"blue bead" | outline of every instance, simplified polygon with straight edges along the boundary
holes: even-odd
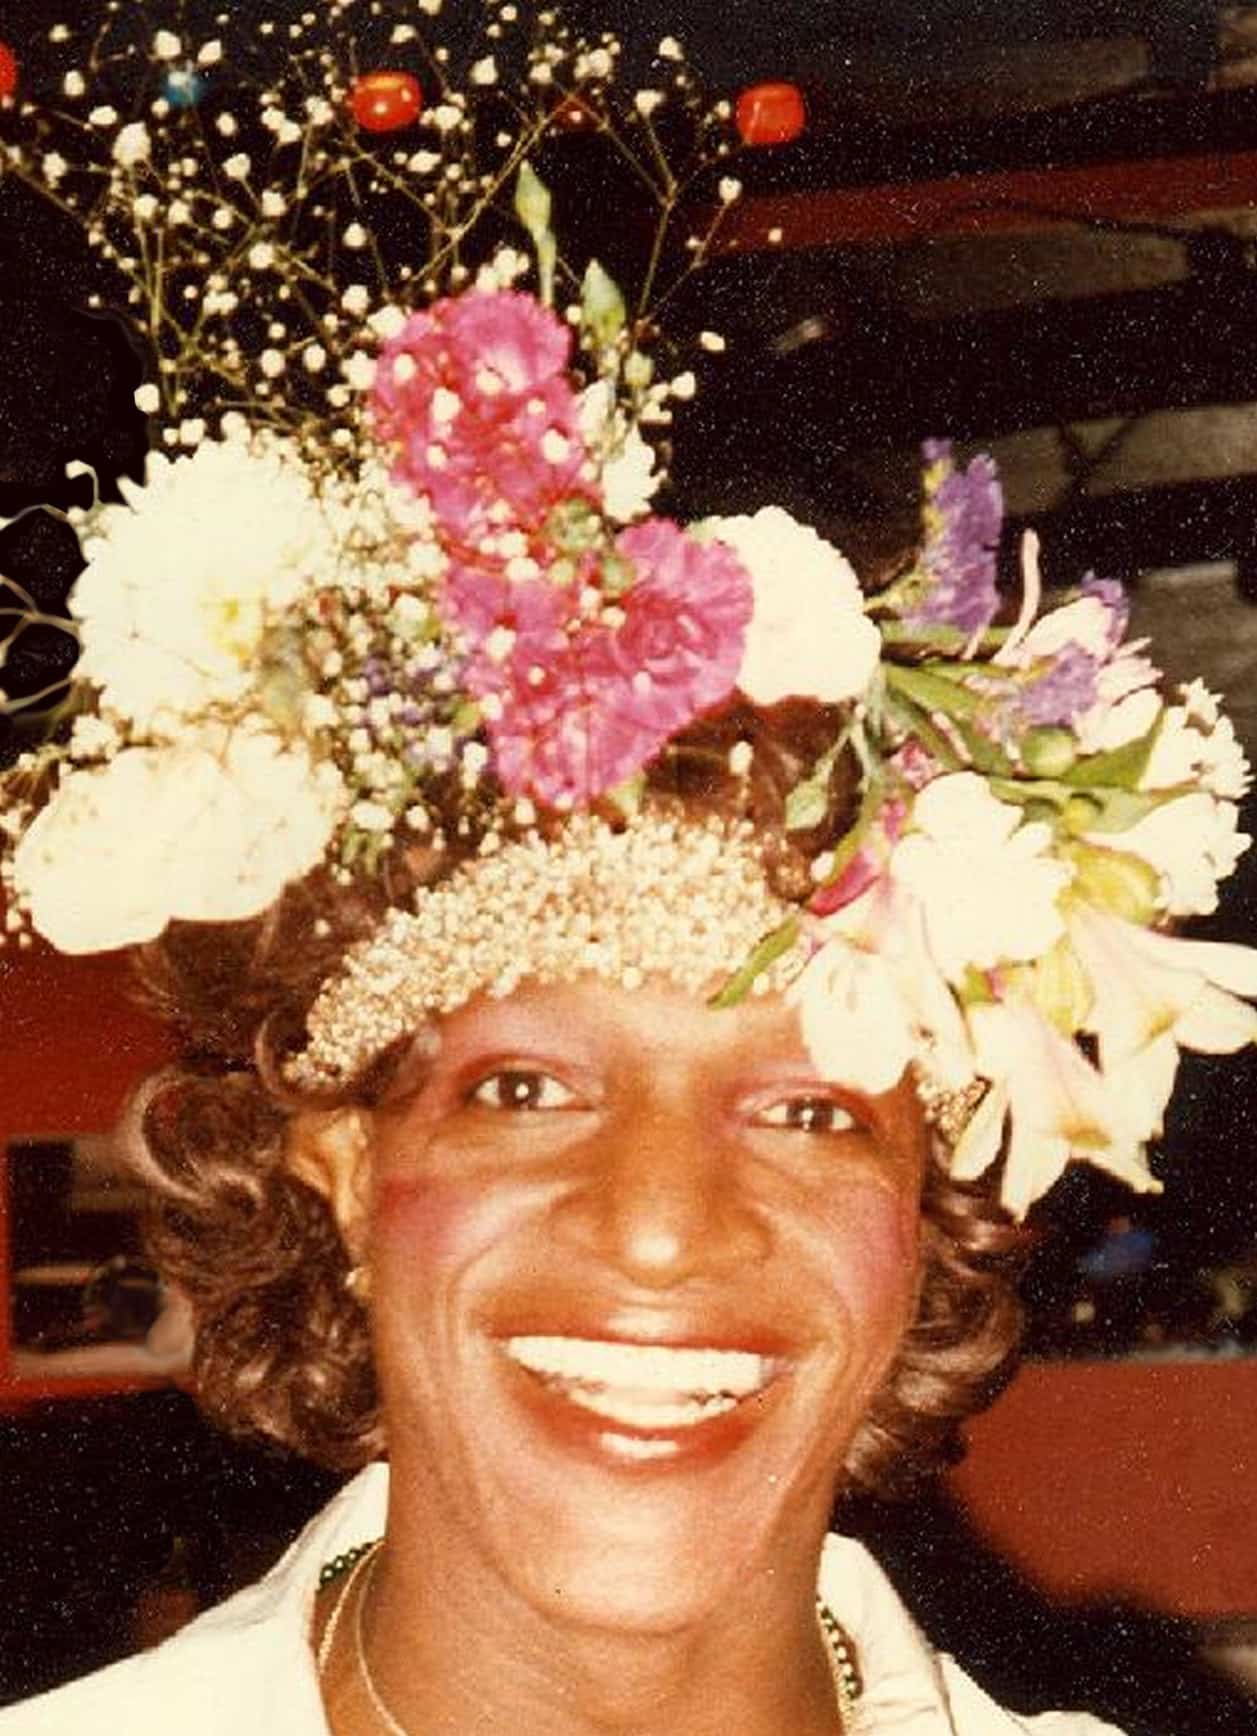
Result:
[[[190,108],[196,106],[206,90],[206,79],[192,67],[171,68],[164,81],[163,94],[173,107]]]

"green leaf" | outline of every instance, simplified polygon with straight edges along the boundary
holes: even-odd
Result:
[[[953,726],[963,742],[969,759],[973,767],[987,775],[1010,776],[1014,766],[999,744],[965,719],[952,719]]]
[[[831,866],[821,885],[831,885],[839,880],[862,845],[872,823],[881,808],[884,798],[884,785],[881,776],[872,776],[866,785],[859,810],[853,823],[833,850]]]
[[[1088,831],[1123,832],[1157,808],[1168,797],[1163,793],[1155,794],[1099,787],[1080,789],[1065,779],[1012,779],[993,776],[990,789],[999,799],[1025,807],[1045,803],[1063,817],[1070,830],[1076,833]]]
[[[1047,804],[1057,813],[1063,813],[1076,794],[1059,781],[1043,779],[1021,779],[998,776],[993,776],[990,781],[991,792],[999,799],[1016,805]]]
[[[913,648],[960,652],[969,645],[972,636],[959,629],[942,624],[909,625],[900,619],[879,621],[879,629],[886,644]],[[889,608],[893,614],[902,609],[904,600],[900,595],[900,587],[904,581],[899,580],[869,600],[869,612],[880,617]],[[1004,627],[988,627],[979,640],[975,662],[979,663],[1002,645],[1008,638],[1011,629]],[[955,666],[967,668],[974,666],[966,663]]]
[[[822,823],[829,808],[829,785],[833,767],[842,743],[838,741],[816,761],[810,775],[791,788],[785,806],[785,826],[787,831],[808,830]]]
[[[539,289],[539,299],[545,307],[552,307],[554,302],[554,287],[557,259],[557,242],[552,232],[547,231],[538,240],[536,244],[538,265]]]
[[[707,1003],[714,1009],[732,1008],[743,1000],[757,978],[796,943],[799,933],[798,918],[791,917],[761,940],[743,964]]]
[[[598,349],[610,348],[624,330],[627,314],[624,298],[615,282],[596,259],[590,259],[582,283],[581,309],[582,325],[590,333]]]
[[[1081,830],[1120,833],[1131,828],[1161,805],[1166,798],[1164,794],[1148,794],[1120,789],[1088,790],[1084,799],[1093,802],[1095,811],[1079,824],[1074,824],[1072,814],[1066,813],[1074,830]]]
[[[1163,711],[1158,714],[1151,728],[1141,737],[1109,752],[1090,755],[1078,761],[1062,780],[1074,787],[1092,789],[1098,786],[1110,786],[1134,792],[1146,770],[1161,727]]]
[[[885,664],[884,671],[887,684],[929,713],[939,712],[950,717],[970,717],[980,708],[982,698],[961,683],[928,669],[895,664]]]
[[[528,161],[523,160],[518,173],[514,201],[515,213],[535,244],[550,230],[552,199],[549,190]]]
[[[1155,915],[1160,891],[1160,876],[1150,864],[1132,853],[1067,839],[1060,847],[1060,854],[1074,867],[1074,879],[1066,895],[1070,898],[1078,898],[1115,916],[1143,925],[1149,924]]]
[[[927,713],[905,699],[888,696],[888,713],[906,734],[916,738],[941,765],[952,771],[964,769],[964,762],[951,744],[930,720]]]

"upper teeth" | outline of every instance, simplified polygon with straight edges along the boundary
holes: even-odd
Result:
[[[768,1384],[774,1366],[770,1358],[748,1351],[628,1343],[555,1336],[521,1336],[506,1341],[507,1354],[523,1366],[540,1375],[562,1380],[664,1395],[728,1395],[739,1399]]]

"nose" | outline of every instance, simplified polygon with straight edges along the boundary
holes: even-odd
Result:
[[[609,1119],[581,1151],[579,1176],[557,1209],[559,1237],[606,1265],[631,1284],[660,1291],[703,1279],[727,1277],[764,1258],[770,1246],[770,1230],[747,1187],[744,1158],[734,1141],[701,1106],[639,1101]]]

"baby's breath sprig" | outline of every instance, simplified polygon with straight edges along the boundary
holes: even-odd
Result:
[[[362,460],[363,432],[356,410],[381,322],[467,285],[473,269],[514,226],[513,200],[522,170],[578,124],[596,133],[650,212],[647,263],[621,336],[598,345],[595,368],[636,393],[634,408],[651,410],[650,384],[625,369],[658,309],[707,254],[710,233],[681,254],[675,282],[660,281],[675,219],[703,175],[732,149],[727,104],[706,105],[674,39],[659,44],[659,87],[622,96],[616,87],[621,47],[610,34],[590,43],[572,34],[556,11],[501,0],[486,7],[474,34],[460,28],[458,53],[431,36],[436,0],[336,0],[291,22],[220,15],[210,35],[180,0],[160,8],[112,6],[91,38],[66,22],[48,33],[64,58],[55,103],[19,103],[1,170],[80,222],[94,255],[122,284],[122,300],[152,364],[139,407],[160,415],[165,445],[190,450],[234,412],[297,442],[309,462],[350,475]],[[406,131],[365,132],[354,109],[359,82],[383,59],[418,79],[426,102]],[[579,309],[583,271],[555,247],[538,255],[543,290],[554,279]],[[653,407],[666,420],[662,393],[654,392]]]

